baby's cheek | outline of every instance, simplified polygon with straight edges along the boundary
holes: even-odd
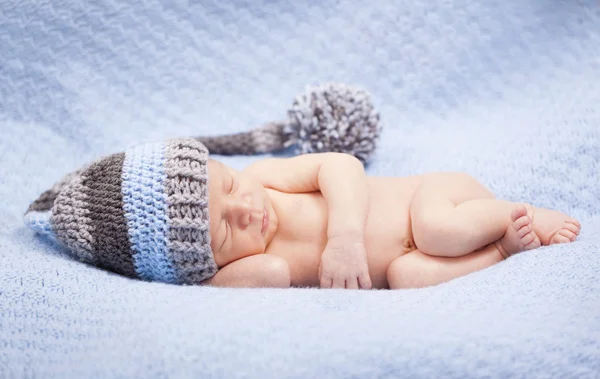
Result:
[[[252,255],[261,254],[265,252],[265,243],[264,239],[261,235],[257,236],[253,236],[252,240],[252,244],[249,244],[251,247],[249,252],[251,256]]]
[[[210,242],[211,248],[214,253],[216,251],[218,246],[217,245],[217,238],[216,233],[215,233],[211,231],[210,236],[211,241]]]

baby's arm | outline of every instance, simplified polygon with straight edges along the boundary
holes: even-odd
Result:
[[[291,286],[291,277],[289,265],[283,258],[276,256],[265,254],[259,254],[246,257],[235,261],[222,267],[214,276],[204,282],[202,284],[218,287],[269,287],[286,288]]]
[[[261,182],[264,187],[288,193],[302,193],[320,191],[328,206],[328,245],[322,256],[321,267],[321,287],[356,288],[372,288],[368,270],[366,252],[364,248],[364,233],[369,207],[369,199],[367,179],[363,164],[355,157],[347,154],[333,153],[305,154],[290,158],[261,160],[245,169]]]

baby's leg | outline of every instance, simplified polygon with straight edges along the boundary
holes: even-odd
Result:
[[[391,288],[401,288],[420,287],[434,285],[477,271],[490,266],[513,254],[526,250],[540,247],[540,239],[532,226],[532,219],[528,214],[525,205],[518,205],[511,211],[509,225],[502,238],[489,244],[482,248],[468,254],[456,257],[448,257],[427,255],[418,250],[409,253],[395,259],[387,269],[387,278]]]
[[[427,255],[417,250],[406,254],[395,259],[388,268],[387,273],[387,278],[390,289],[419,288],[437,285],[451,280],[483,269],[493,265],[503,260],[503,256],[494,244],[490,244],[481,249],[467,255],[456,257],[440,257]]]
[[[577,220],[558,211],[534,207],[528,204],[520,204],[494,198],[493,194],[469,175],[452,173],[426,174],[411,202],[410,213],[414,243],[422,253],[435,256],[455,257],[468,254],[493,242],[498,242],[505,256],[524,250],[552,244],[573,242],[579,234],[581,226]]]
[[[410,213],[414,243],[422,253],[435,256],[457,257],[468,254],[502,238],[511,222],[510,215],[516,204],[512,202],[496,199],[492,193],[469,175],[457,173],[437,173],[425,175],[411,202]]]

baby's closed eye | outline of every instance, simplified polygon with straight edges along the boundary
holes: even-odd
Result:
[[[228,238],[228,236],[231,232],[231,227],[228,221],[226,220],[224,220],[224,226],[223,239],[220,249],[223,250],[226,242],[227,242]]]
[[[229,194],[233,194],[237,188],[237,182],[233,173],[232,175],[231,173],[230,178],[230,183]]]

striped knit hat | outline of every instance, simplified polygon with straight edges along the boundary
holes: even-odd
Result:
[[[80,260],[123,275],[150,281],[157,281],[176,284],[197,284],[215,274],[217,269],[210,246],[208,203],[208,151],[202,143],[192,138],[183,138],[136,146],[126,151],[102,158],[65,177],[31,204],[25,215],[25,222],[31,228],[67,246]]]

